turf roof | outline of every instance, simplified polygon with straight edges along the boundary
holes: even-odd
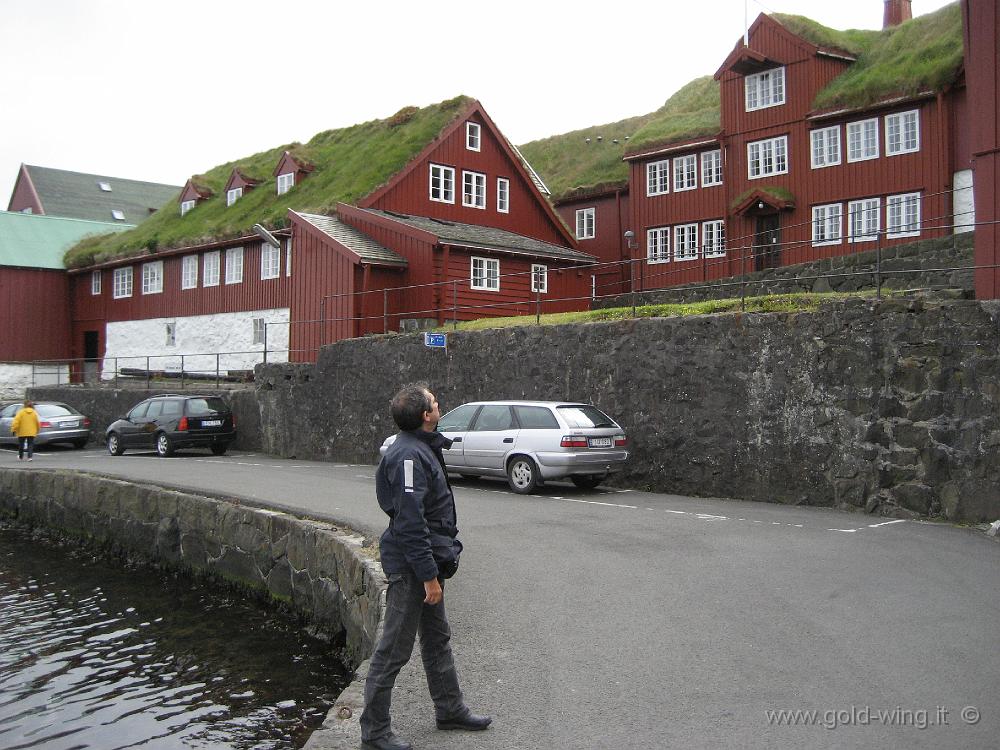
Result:
[[[721,126],[720,113],[720,86],[713,76],[704,76],[693,80],[674,93],[643,127],[634,134],[626,153],[634,154],[668,144],[718,134]]]
[[[424,108],[407,107],[389,118],[319,133],[306,144],[288,144],[235,161],[220,165],[195,178],[198,184],[212,190],[214,195],[181,217],[176,198],[135,229],[121,234],[84,240],[68,251],[65,260],[67,267],[79,267],[114,258],[141,254],[150,250],[180,247],[247,234],[257,222],[273,227],[284,226],[287,209],[318,214],[331,213],[338,202],[354,203],[385,183],[404,167],[448,125],[467,109],[474,100],[464,95]],[[272,172],[286,149],[300,160],[315,165],[315,170],[287,193],[278,197]],[[233,206],[226,207],[224,188],[234,167],[239,167],[246,175],[261,179],[261,184],[245,193]]]

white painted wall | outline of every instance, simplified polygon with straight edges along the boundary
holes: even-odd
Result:
[[[973,171],[969,169],[956,172],[953,177],[953,203],[955,216],[954,221],[955,226],[954,234],[974,231],[975,215],[973,181]]]
[[[60,364],[33,365],[22,363],[0,363],[0,399],[9,400],[18,400],[24,398],[26,389],[35,386],[67,384],[70,377],[68,365]]]
[[[289,308],[245,312],[138,320],[107,323],[106,329],[106,350],[101,378],[112,379],[117,369],[130,368],[145,370],[148,366],[150,370],[180,372],[181,368],[187,373],[215,374],[217,367],[222,374],[238,370],[252,370],[255,365],[263,361],[263,344],[253,344],[254,318],[261,318],[267,323],[267,361],[287,362]],[[174,324],[174,345],[167,344],[167,324]]]

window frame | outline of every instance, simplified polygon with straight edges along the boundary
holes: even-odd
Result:
[[[133,266],[126,266],[113,269],[113,299],[117,299],[130,298],[133,293]]]
[[[847,156],[847,162],[851,163],[865,161],[880,158],[880,141],[878,117],[850,122],[846,124]],[[859,151],[861,156],[852,156],[852,128],[857,132],[860,146]],[[874,149],[869,151],[866,137],[869,131],[874,134]]]
[[[744,76],[744,95],[745,112],[751,112],[786,104],[785,87],[786,80],[785,73],[785,66],[780,66],[756,73]],[[751,106],[751,87],[754,94],[755,105]],[[780,95],[780,100],[775,94],[776,90]],[[766,94],[767,103],[763,103]]]
[[[669,194],[671,182],[671,172],[670,159],[654,161],[646,164],[646,185],[647,197]]]
[[[147,262],[142,264],[142,276],[141,295],[147,295],[158,294],[163,292],[164,267],[162,260]]]
[[[238,187],[227,190],[226,197],[226,203],[227,207],[231,206],[243,196],[243,187]]]
[[[646,261],[647,265],[659,264],[670,262],[671,258],[670,254],[671,248],[671,229],[669,226],[646,229]],[[655,247],[659,252],[653,253]]]
[[[94,270],[91,274],[91,296],[98,296],[102,294],[102,272],[99,270]]]
[[[471,256],[470,261],[470,288],[475,290],[492,291],[500,291],[500,260],[495,258],[491,258],[480,256]],[[478,277],[476,270],[477,261],[481,267]],[[495,269],[495,273],[491,275],[490,269]],[[496,284],[491,287],[491,282]],[[477,277],[480,281],[477,285]]]
[[[702,187],[718,186],[723,184],[722,157],[722,153],[721,149],[714,149],[700,153]],[[706,157],[712,156],[711,174],[713,178],[711,181],[706,179],[706,175],[708,172],[709,165],[706,165]]]
[[[189,200],[183,201],[180,204],[180,216],[185,216],[189,212],[195,207],[197,201],[193,199]]]
[[[509,203],[510,189],[510,182],[509,178],[501,177],[497,177],[497,211],[500,213],[510,213]]]
[[[244,249],[242,246],[226,248],[225,275],[225,285],[235,285],[243,282],[244,278]]]
[[[455,204],[455,167],[452,167],[440,164],[431,163],[429,166],[429,198],[431,201],[449,204]],[[440,197],[435,197],[435,189],[440,193]],[[436,188],[435,185],[436,181],[440,183]]]
[[[285,274],[287,278],[292,276],[292,237],[290,236],[285,239],[284,243],[285,257]]]
[[[199,258],[197,254],[190,254],[182,257],[181,262],[181,290],[194,289],[198,287],[199,265]]]
[[[547,265],[541,264],[532,264],[531,269],[531,292],[543,294],[548,292],[547,285]]]
[[[698,188],[698,161],[697,154],[696,153],[672,158],[673,191],[676,193],[692,190]],[[683,185],[681,182],[680,177],[683,177]]]
[[[747,142],[747,164],[749,181],[789,173],[788,134],[755,141]],[[779,154],[777,147],[778,143],[782,143],[781,154],[784,162],[783,169],[768,171],[763,171],[765,146],[770,146],[772,163],[777,163]],[[761,168],[758,174],[754,175],[752,171],[754,160],[752,156],[754,146],[761,150],[759,160]]]
[[[485,210],[487,206],[487,198],[486,173],[469,170],[463,170],[463,185],[462,206]]]
[[[919,109],[915,109],[886,115],[884,119],[884,133],[887,157],[920,152],[920,124]],[[892,140],[890,136],[891,122],[899,118],[899,146],[895,151],[892,147]],[[905,126],[907,116],[912,116],[913,146],[906,147],[906,138],[907,132]]]
[[[288,193],[295,185],[295,171],[279,174],[276,179],[276,195],[282,195]]]
[[[480,153],[481,149],[482,127],[479,123],[472,121],[466,121],[466,149],[472,151]]]
[[[892,195],[886,197],[886,237],[890,239],[904,237],[920,236],[921,232],[921,224],[922,220],[921,213],[921,199],[922,197],[920,192],[912,192]],[[908,201],[915,205],[916,227],[916,231],[893,231],[891,224],[891,211],[894,203],[898,202],[905,210]],[[900,226],[911,226],[910,222],[903,221]]]
[[[810,160],[812,169],[820,169],[840,165],[842,160],[840,125],[826,127],[810,130]],[[836,154],[832,157],[831,152],[835,149]],[[817,146],[820,150],[819,159],[817,153]]]
[[[172,347],[176,346],[176,321],[172,321],[165,324],[165,347]]]
[[[673,225],[673,260],[676,262],[682,262],[696,260],[699,256],[698,233],[698,223],[685,223]]]
[[[717,219],[704,221],[701,228],[702,236],[702,253],[705,258],[722,257],[726,257],[725,234],[725,221]],[[707,239],[709,232],[709,227],[713,236],[711,242]]]
[[[252,323],[252,337],[251,345],[263,345],[266,341],[266,323],[264,318],[255,317],[251,319]]]
[[[576,239],[581,240],[594,239],[596,235],[596,207],[589,207],[576,210]],[[581,233],[581,226],[584,231]],[[580,220],[583,219],[582,225]]]
[[[204,253],[202,260],[202,287],[212,287],[219,286],[221,282],[221,250],[212,250]]]
[[[811,243],[813,247],[835,245],[843,243],[843,204],[839,203],[812,205],[811,214]],[[836,220],[835,231],[831,232],[830,229],[834,227],[832,220],[835,216]],[[831,209],[836,209],[835,215]],[[822,232],[818,231],[822,227]]]
[[[281,260],[281,250],[280,246],[276,247],[265,241],[261,243],[260,256],[260,280],[268,280],[280,278]]]
[[[847,217],[848,243],[854,243],[876,241],[881,230],[881,198],[875,197],[848,201]],[[872,233],[865,232],[866,217],[871,215],[871,208],[865,205],[874,203],[874,227]],[[860,216],[861,232],[855,234],[855,216]],[[855,211],[855,207],[859,207],[861,210]]]

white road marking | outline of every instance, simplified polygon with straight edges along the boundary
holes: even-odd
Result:
[[[876,528],[884,526],[906,522],[906,519],[900,519],[876,524],[872,524],[867,527],[869,528]]]
[[[571,502],[585,504],[599,505],[600,506],[614,507],[626,509],[637,509],[637,506],[626,505],[584,500],[572,498],[552,498]]]
[[[858,531],[858,529],[828,529],[828,531],[832,531],[848,533],[854,533]]]

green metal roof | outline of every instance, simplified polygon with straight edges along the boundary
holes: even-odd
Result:
[[[121,211],[124,216],[123,224],[137,224],[147,218],[155,211],[179,194],[182,186],[176,186],[54,169],[28,165],[24,165],[41,203],[45,215],[108,222],[115,221],[111,211]],[[102,185],[108,186],[109,190],[102,189]]]
[[[133,225],[128,224],[90,221],[78,219],[46,216],[0,211],[0,266],[58,269],[64,268],[63,257],[67,249],[86,236],[131,229]]]

